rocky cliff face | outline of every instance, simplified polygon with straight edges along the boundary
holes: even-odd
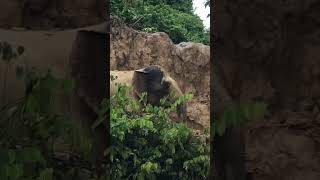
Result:
[[[188,104],[188,115],[191,120],[189,123],[194,128],[201,130],[205,127],[209,127],[209,96],[210,67],[209,63],[210,57],[210,47],[197,43],[186,43],[174,44],[170,39],[167,34],[161,32],[150,34],[134,30],[126,26],[117,18],[113,17],[111,20],[111,24],[112,30],[111,39],[110,70],[131,70],[138,69],[151,64],[162,65],[174,79],[176,79],[183,92],[190,92],[194,94],[194,98]]]
[[[268,104],[270,112],[264,120],[251,123],[247,130],[247,167],[254,180],[282,180],[286,179],[299,180],[315,180],[320,179],[320,70],[320,33],[319,29],[320,5],[319,1],[313,0],[301,1],[297,0],[281,1],[237,0],[239,1],[214,1],[216,14],[214,27],[216,28],[214,34],[216,39],[214,59],[216,64],[220,66],[225,78],[223,82],[234,100],[249,101],[259,98]]]

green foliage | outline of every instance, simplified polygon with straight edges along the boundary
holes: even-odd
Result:
[[[52,174],[52,169],[46,169],[46,162],[43,155],[38,148],[34,147],[28,147],[19,149],[12,150],[14,149],[0,150],[0,180],[13,180],[28,179],[32,179],[47,180],[52,179],[53,175]]]
[[[105,180],[106,174],[98,176],[94,171],[92,162],[88,161],[87,156],[91,153],[92,145],[91,141],[83,130],[70,120],[66,114],[58,114],[53,111],[55,103],[55,94],[57,90],[62,90],[66,93],[70,93],[73,86],[73,81],[55,78],[50,72],[40,73],[36,69],[16,64],[16,76],[25,83],[25,96],[15,102],[0,107],[0,134],[0,180],[32,180],[76,179]],[[191,95],[187,95],[166,107],[154,107],[145,103],[145,94],[138,102],[126,98],[126,92],[130,89],[123,87],[111,101],[106,100],[102,102],[102,107],[97,120],[92,126],[93,129],[103,122],[111,102],[112,107],[111,112],[112,147],[105,151],[112,163],[110,168],[114,179],[160,179],[164,178],[179,179],[204,179],[209,174],[209,146],[198,137],[194,135],[192,131],[183,124],[175,123],[170,121],[168,114],[176,109],[177,105],[191,98]],[[73,145],[70,155],[77,154],[71,162],[65,162],[55,159],[54,146],[55,141],[60,138]],[[16,55],[3,55],[5,62],[10,64],[12,59],[16,59],[23,54],[23,48],[12,49],[11,45],[3,43],[1,47],[1,53],[18,54]],[[94,172],[89,174],[82,169],[88,169]],[[82,167],[78,164],[68,164],[74,162],[83,163]],[[140,107],[141,101],[146,106]],[[162,104],[166,104],[166,100],[162,100]],[[57,164],[64,164],[62,168]]]
[[[217,119],[213,125],[213,132],[214,132],[221,136],[225,131],[227,127],[234,127],[239,126],[244,123],[250,120],[255,120],[263,118],[263,117],[267,111],[267,107],[266,104],[262,103],[255,103],[251,104],[232,105],[226,108],[219,119]]]
[[[124,21],[126,23],[136,29],[145,31],[146,32],[154,32],[159,31],[167,33],[173,41],[175,43],[185,42],[190,41],[202,43],[209,45],[209,35],[208,30],[205,29],[202,20],[196,15],[194,13],[192,9],[192,0],[162,0],[158,1],[154,0],[113,0],[111,6],[111,10],[112,14],[121,17]]]
[[[186,95],[170,106],[166,107],[159,107],[146,104],[146,94],[143,95],[139,101],[134,100],[126,97],[126,94],[132,90],[131,87],[119,86],[117,94],[110,99],[111,110],[111,125],[111,139],[112,145],[106,152],[109,156],[111,164],[111,169],[112,179],[162,179],[166,178],[173,179],[204,179],[208,176],[209,168],[209,145],[204,142],[198,137],[194,135],[192,130],[188,128],[185,124],[172,122],[169,118],[169,113],[175,111],[178,104],[191,98],[191,95]],[[145,106],[140,106],[141,102]],[[164,99],[161,103],[165,103]]]
[[[144,3],[147,4],[152,5],[156,5],[163,4],[168,5],[173,9],[186,13],[191,14],[193,13],[192,0],[144,0]]]
[[[34,179],[52,179],[52,174],[50,169],[46,169],[46,162],[45,157],[48,153],[42,153],[48,148],[43,144],[59,132],[57,130],[61,117],[52,115],[44,114],[48,109],[50,103],[49,99],[51,96],[50,86],[53,80],[47,73],[45,77],[36,79],[35,72],[24,72],[22,67],[18,67],[16,72],[17,76],[25,80],[27,88],[27,90],[24,98],[16,103],[4,105],[0,110],[0,127],[4,127],[0,129],[0,143],[1,147],[0,156],[0,179],[7,180]],[[6,42],[0,42],[0,54],[2,58],[7,64],[7,69],[13,59],[16,59],[23,54],[24,49],[21,45],[16,48]],[[3,88],[6,85],[4,81]],[[49,129],[49,131],[45,131],[45,129]]]
[[[205,38],[205,33],[203,24],[200,18],[191,14],[187,14],[179,11],[172,8],[168,5],[164,5],[160,4],[162,5],[158,5],[152,6],[154,5],[145,6],[142,12],[145,16],[141,19],[140,23],[148,27],[155,27],[158,31],[162,31],[167,33],[173,41],[173,42],[177,43],[185,41],[204,42]]]
[[[0,180],[26,180],[83,179],[79,169],[84,169],[76,166],[66,167],[65,165],[62,170],[56,165],[65,163],[61,160],[56,160],[53,147],[56,140],[60,138],[72,145],[71,155],[76,154],[80,162],[86,162],[83,164],[88,164],[86,156],[90,153],[92,148],[90,139],[86,135],[81,128],[71,121],[67,114],[59,114],[54,111],[55,105],[55,97],[57,91],[68,95],[74,86],[72,81],[68,80],[55,78],[49,71],[42,73],[31,67],[15,64],[13,60],[17,59],[24,53],[24,48],[20,46],[16,48],[7,42],[0,42],[0,53],[1,59],[8,65],[15,65],[17,78],[24,82],[25,86],[25,92],[23,97],[15,102],[8,104],[3,104],[0,108]],[[97,180],[100,178],[96,176],[90,180]],[[5,80],[3,88],[7,83]],[[89,165],[89,169],[94,165]]]
[[[68,82],[60,80],[60,81],[52,77],[52,76],[48,71],[43,77],[39,77],[35,71],[29,71],[29,73],[27,69],[27,73],[23,76],[26,86],[25,96],[22,101],[11,105],[6,106],[1,112],[0,125],[6,125],[7,128],[1,130],[1,133],[9,137],[5,142],[0,142],[0,144],[10,144],[19,142],[23,138],[30,135],[30,138],[35,138],[40,141],[46,141],[50,138],[58,136],[65,131],[64,127],[69,127],[65,124],[68,122],[64,116],[56,114],[51,114],[52,104],[52,97],[55,90],[59,86],[64,86]],[[21,131],[16,132],[17,127]]]

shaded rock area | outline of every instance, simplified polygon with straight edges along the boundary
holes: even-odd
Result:
[[[103,22],[104,18],[107,13],[105,9],[107,1],[103,0],[1,0],[0,5],[1,9],[0,14],[0,28],[10,29],[11,28],[25,28],[34,30],[63,29],[69,29],[93,25]]]
[[[238,0],[236,1],[215,1],[215,29],[213,33],[215,40],[215,63],[221,67],[221,74],[224,78],[223,84],[227,89],[233,100],[248,102],[259,99],[268,104],[269,113],[264,120],[252,122],[247,127],[247,169],[254,180],[316,180],[320,179],[320,72],[320,2],[315,0],[300,1],[296,0],[282,1]]]
[[[110,70],[131,70],[138,69],[151,64],[163,66],[177,82],[184,93],[189,92],[195,95],[192,100],[188,102],[188,115],[190,119],[187,123],[192,127],[199,130],[204,130],[205,127],[209,127],[209,115],[210,89],[209,85],[210,77],[210,66],[209,62],[210,58],[210,47],[197,43],[185,42],[178,44],[174,44],[168,36],[167,34],[160,32],[150,34],[134,30],[128,27],[115,17],[111,17],[111,39]]]

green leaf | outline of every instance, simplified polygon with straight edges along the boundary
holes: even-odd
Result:
[[[37,180],[53,180],[53,169],[51,168],[47,168],[43,170],[40,172],[39,178],[38,176]]]
[[[43,156],[42,155],[42,154],[39,149],[35,148],[33,148],[29,147],[31,148],[26,148],[21,151],[20,151],[19,155],[20,153],[19,159],[22,158],[20,159],[27,163],[33,163],[38,162],[43,164],[45,161]]]
[[[15,162],[16,156],[16,155],[15,151],[11,150],[8,150],[9,163],[11,164]]]
[[[171,179],[185,179],[184,177],[190,176],[201,179],[209,170],[206,168],[209,163],[209,159],[198,158],[189,163],[190,168],[188,172],[183,169],[180,164],[195,157],[199,157],[200,155],[209,153],[209,147],[194,134],[192,130],[185,125],[180,123],[176,123],[167,118],[171,107],[155,107],[149,104],[142,107],[140,112],[136,112],[131,110],[134,105],[133,100],[126,97],[126,92],[128,88],[120,86],[118,92],[111,98],[110,102],[111,106],[110,113],[111,142],[113,150],[109,150],[108,156],[112,162],[111,171],[116,179],[153,179],[159,177],[167,177]],[[176,104],[181,103],[185,101],[186,97],[181,97],[175,102],[169,102]],[[178,172],[185,172],[180,178]]]
[[[139,173],[137,177],[137,180],[144,180],[145,178],[144,179],[144,174],[140,173]]]
[[[171,165],[173,162],[174,161],[170,158],[166,160],[166,164]]]
[[[15,164],[13,167],[14,171],[13,169],[14,177],[13,175],[14,178],[12,179],[20,179],[23,175],[24,171],[23,173],[23,165],[21,164]]]
[[[255,119],[259,119],[263,118],[263,117],[267,111],[267,107],[266,104],[261,103],[257,103],[253,105],[253,111],[254,113],[253,118]]]

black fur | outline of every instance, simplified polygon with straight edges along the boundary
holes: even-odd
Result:
[[[160,104],[160,100],[165,97],[170,95],[172,88],[171,80],[168,80],[168,76],[160,66],[155,65],[151,65],[142,69],[136,70],[136,75],[134,76],[133,85],[137,92],[138,93],[146,92],[147,94],[147,102],[152,105],[155,106],[160,106],[169,107],[171,102],[172,103],[173,103],[175,99],[168,98],[169,102],[170,103],[164,104]],[[185,121],[187,112],[187,107],[185,103],[183,103],[177,106],[177,112],[179,117],[183,119],[183,121]],[[177,88],[179,87],[175,87],[173,88]]]
[[[171,86],[167,83],[166,82],[161,85],[161,80],[163,79],[165,75],[164,73],[158,66],[154,65],[151,65],[147,67],[143,70],[146,72],[146,79],[147,81],[146,86],[147,95],[149,103],[156,106],[160,105],[160,99],[161,99],[170,93],[169,90],[169,86]]]

